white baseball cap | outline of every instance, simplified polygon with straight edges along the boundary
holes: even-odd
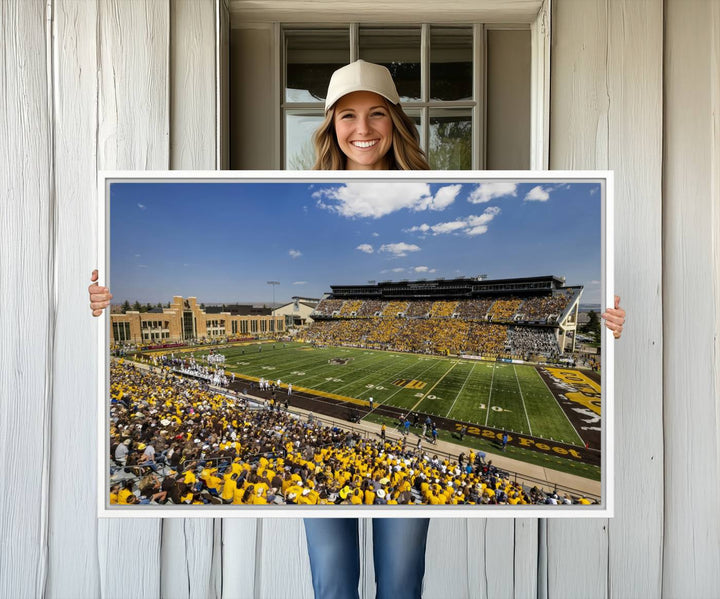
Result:
[[[369,91],[381,95],[393,104],[397,104],[400,100],[395,84],[389,71],[385,66],[358,60],[336,70],[333,74],[329,83],[325,105],[326,112],[343,96],[356,91]]]

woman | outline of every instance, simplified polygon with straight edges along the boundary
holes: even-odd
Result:
[[[400,107],[398,93],[389,71],[384,67],[359,60],[337,70],[331,78],[325,104],[325,119],[313,137],[316,153],[315,170],[428,170],[429,166],[419,144],[418,134],[413,122]],[[378,598],[420,598],[425,566],[425,550],[429,520],[425,518],[373,518],[374,564]],[[357,598],[360,568],[358,520],[353,518],[305,518],[305,526],[315,597],[336,599]],[[94,284],[89,287],[93,315],[100,315],[112,297],[107,288]],[[625,316],[615,297],[615,307],[602,314],[607,326],[619,339]],[[97,281],[97,271],[93,271],[92,281]]]

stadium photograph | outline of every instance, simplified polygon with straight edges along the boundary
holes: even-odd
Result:
[[[163,513],[218,510],[224,515],[254,515],[260,507],[277,512],[347,516],[349,509],[372,512],[379,506],[411,505],[415,508],[525,516],[530,509],[569,514],[573,507],[589,512],[605,507],[608,434],[603,422],[605,362],[599,316],[604,301],[602,224],[606,193],[604,178],[518,179],[404,177],[356,178],[301,177],[190,179],[136,178],[107,182],[108,283],[114,295],[107,326],[106,388],[101,408],[105,424],[101,500],[108,516],[135,514],[144,507]]]

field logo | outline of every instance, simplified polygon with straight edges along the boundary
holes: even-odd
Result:
[[[409,389],[415,389],[419,390],[424,388],[427,383],[422,381],[414,380],[402,379],[398,379],[393,382],[393,385]]]
[[[345,365],[350,362],[351,358],[342,358],[336,357],[328,360],[329,365]]]
[[[601,413],[601,390],[599,385],[578,371],[563,369],[547,368],[549,374],[572,388],[563,394],[570,400],[581,405],[590,410],[599,416]]]

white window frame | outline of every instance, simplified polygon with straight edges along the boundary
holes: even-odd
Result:
[[[287,103],[283,92],[287,88],[286,73],[286,32],[306,31],[310,32],[344,28],[349,29],[349,55],[351,63],[359,58],[359,48],[360,28],[387,29],[417,28],[420,32],[421,96],[420,100],[403,103],[404,110],[411,116],[419,113],[421,145],[428,152],[430,129],[430,110],[435,109],[448,109],[457,108],[469,111],[472,125],[472,146],[471,169],[478,170],[484,168],[485,127],[485,100],[484,96],[486,67],[484,58],[486,45],[485,28],[484,24],[442,23],[404,23],[380,24],[374,23],[328,24],[306,25],[290,24],[281,26],[279,46],[281,54],[281,63],[278,78],[281,87],[280,108],[280,118],[281,168],[285,168],[286,158],[286,151],[285,137],[286,133],[285,118],[288,110],[316,110],[319,103]],[[430,99],[430,43],[431,27],[463,27],[472,31],[472,57],[473,67],[472,100],[444,101],[434,101]]]
[[[418,20],[413,24],[428,23],[439,25],[486,23],[485,28],[497,24],[510,23],[529,26],[531,33],[531,81],[530,170],[546,170],[549,165],[550,55],[551,0],[506,0],[502,2],[491,0],[476,0],[472,3],[462,0],[449,0],[441,5],[420,0],[378,0],[370,6],[361,0],[346,0],[341,3],[329,0],[256,0],[250,3],[243,0],[226,0],[231,28],[256,27],[271,23],[273,39],[273,62],[276,75],[273,82],[274,130],[267,132],[280,142],[273,147],[273,161],[276,169],[284,169],[284,117],[281,105],[284,101],[282,29],[280,23],[287,27],[311,26],[315,23],[340,25],[356,22],[364,24],[382,23],[386,26],[393,24],[408,24],[405,20],[410,13]],[[474,98],[483,98],[481,114],[473,114],[473,124],[485,132],[484,80],[473,85],[482,85],[482,94],[474,94]],[[481,143],[473,143],[473,164],[484,164],[485,160],[481,150],[486,146],[484,138]],[[222,61],[218,60],[218,81],[224,76]],[[223,11],[216,11],[220,28]],[[227,152],[223,147],[218,147],[218,156]]]

